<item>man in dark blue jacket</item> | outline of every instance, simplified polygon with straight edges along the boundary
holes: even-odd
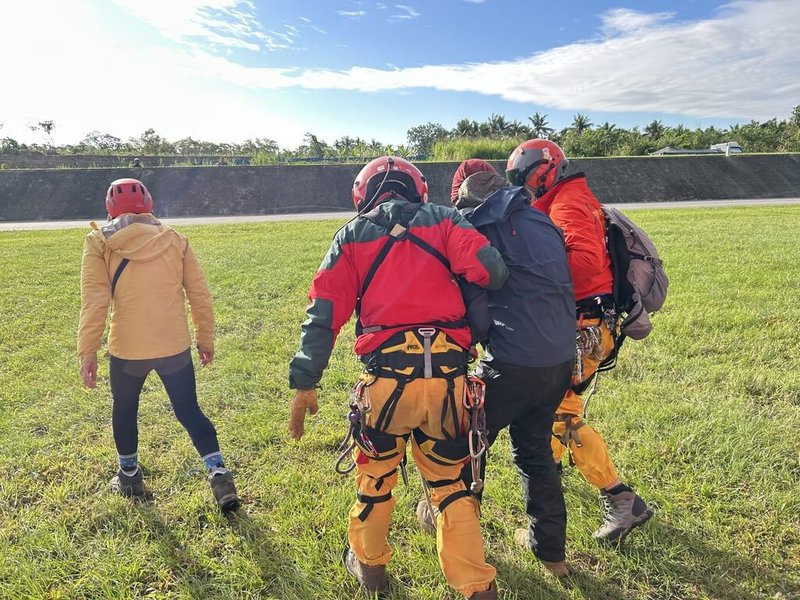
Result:
[[[486,427],[489,446],[504,427],[509,427],[513,458],[522,480],[530,526],[515,535],[532,550],[547,569],[560,578],[569,574],[565,563],[566,509],[558,475],[552,456],[550,441],[554,413],[570,383],[575,357],[574,300],[571,280],[562,233],[545,214],[530,208],[531,197],[524,187],[507,187],[507,182],[494,171],[484,168],[475,171],[458,169],[456,176],[466,177],[460,185],[456,206],[501,254],[509,270],[509,278],[502,288],[488,293],[489,312],[492,322],[483,344],[485,353],[476,373],[486,384]],[[462,473],[468,488],[473,479],[469,464]]]

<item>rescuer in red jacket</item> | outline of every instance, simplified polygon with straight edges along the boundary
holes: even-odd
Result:
[[[506,175],[512,185],[524,185],[535,199],[533,207],[542,211],[563,231],[576,302],[577,332],[577,360],[572,385],[556,411],[552,445],[555,460],[560,465],[564,449],[568,448],[572,460],[590,484],[598,488],[606,506],[605,523],[593,534],[597,538],[613,544],[619,544],[633,528],[644,524],[654,513],[631,488],[620,481],[604,440],[594,429],[583,421],[584,403],[581,395],[591,384],[600,364],[613,353],[618,332],[618,321],[612,294],[613,277],[606,242],[605,220],[599,202],[588,186],[583,172],[566,176],[568,160],[559,146],[549,140],[535,139],[521,143],[509,156]]]
[[[469,599],[488,600],[496,599],[495,569],[485,561],[476,500],[466,489],[459,473],[469,454],[463,393],[471,333],[465,318],[465,307],[455,275],[485,288],[498,289],[509,275],[500,255],[454,208],[427,203],[427,183],[419,170],[405,159],[384,156],[367,164],[354,180],[353,197],[359,215],[338,231],[312,283],[299,348],[289,367],[290,387],[296,390],[288,429],[296,440],[303,436],[305,411],[317,412],[316,387],[329,360],[338,332],[355,310],[358,319],[355,349],[366,369],[354,388],[350,416],[358,497],[349,514],[348,549],[345,554],[345,567],[369,591],[384,591],[388,586],[385,568],[393,554],[387,538],[394,503],[392,493],[409,439],[416,464],[426,482],[437,517],[437,546],[440,563],[449,584]]]

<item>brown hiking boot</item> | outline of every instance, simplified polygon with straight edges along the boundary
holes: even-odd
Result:
[[[366,590],[370,592],[384,592],[388,590],[388,579],[386,573],[385,565],[370,566],[360,562],[350,548],[346,548],[343,558],[347,571],[356,578],[361,586]]]
[[[557,561],[553,562],[540,560],[541,563],[551,574],[560,579],[570,576],[570,572],[567,566],[565,561]]]
[[[429,503],[424,499],[418,502],[415,513],[419,524],[425,533],[432,534],[436,534],[436,520],[434,516],[431,512]]]
[[[209,476],[209,483],[218,506],[223,513],[227,513],[235,511],[240,507],[240,502],[233,479],[233,474],[229,470],[223,473]]]
[[[560,579],[569,576],[570,572],[565,561],[557,561],[553,562],[549,561],[540,560],[541,564],[553,575]],[[528,549],[532,549],[530,541],[529,528],[520,528],[515,530],[514,537],[516,543],[521,546]]]
[[[143,481],[143,476],[141,468],[137,468],[135,475],[127,475],[120,469],[114,477],[110,481],[110,487],[112,491],[123,496],[131,498],[141,498],[145,497],[147,493]]]
[[[497,600],[498,596],[496,584],[494,580],[490,585],[489,589],[485,591],[473,593],[468,600]]]

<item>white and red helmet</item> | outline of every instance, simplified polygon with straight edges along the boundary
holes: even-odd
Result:
[[[153,200],[151,195],[142,182],[136,179],[128,178],[114,180],[109,186],[106,197],[106,206],[109,217],[114,218],[126,213],[151,213],[153,209]]]
[[[403,158],[391,156],[384,156],[371,161],[364,166],[354,180],[352,193],[354,205],[359,212],[370,209],[384,200],[395,197],[401,197],[411,202],[428,202],[428,186],[425,178],[415,165]]]
[[[565,176],[569,161],[560,147],[552,141],[541,139],[533,139],[521,143],[509,156],[505,173],[508,181],[515,186],[527,186],[536,198],[540,197],[550,189],[554,184]]]

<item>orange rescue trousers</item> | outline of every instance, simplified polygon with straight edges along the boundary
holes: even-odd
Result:
[[[370,566],[388,564],[393,553],[387,539],[392,513],[396,501],[390,494],[398,481],[397,469],[405,456],[407,440],[411,440],[413,457],[422,476],[429,484],[431,502],[436,512],[437,550],[442,570],[449,584],[466,597],[488,589],[496,574],[495,569],[485,561],[484,546],[479,523],[479,510],[477,500],[468,494],[460,476],[461,470],[469,455],[464,436],[468,416],[462,402],[464,375],[451,379],[455,403],[448,401],[448,380],[440,377],[412,379],[405,384],[390,421],[381,432],[374,430],[377,418],[399,383],[392,377],[371,378],[363,396],[370,406],[367,434],[372,436],[373,448],[366,452],[358,446],[354,450],[358,498],[349,513],[348,535],[350,546],[358,560]]]
[[[605,443],[599,433],[583,421],[584,402],[582,397],[570,389],[564,397],[556,412],[551,443],[554,459],[557,463],[561,462],[564,450],[569,447],[571,459],[588,482],[599,489],[604,489],[618,481],[618,475]],[[600,364],[610,355],[614,348],[614,338],[605,321],[600,318],[582,318],[578,325],[584,340],[593,338],[597,342],[581,349],[581,364],[573,379],[573,386],[585,382],[595,375]]]

